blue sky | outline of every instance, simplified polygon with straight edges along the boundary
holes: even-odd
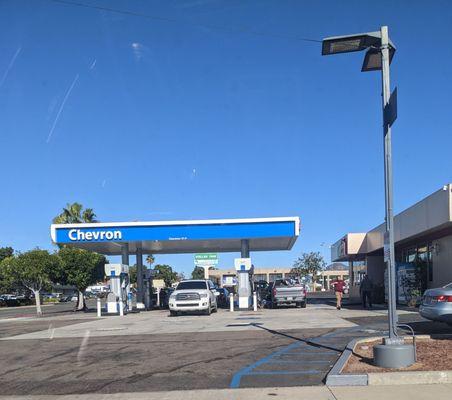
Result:
[[[49,223],[67,202],[77,201],[94,208],[101,221],[158,220],[287,216],[298,215],[302,221],[302,234],[291,252],[253,253],[253,262],[258,266],[290,265],[302,251],[320,251],[329,259],[328,246],[348,231],[366,231],[384,220],[380,73],[361,73],[362,52],[325,58],[320,55],[320,43],[303,41],[298,38],[322,39],[327,36],[376,30],[385,23],[398,50],[391,66],[392,85],[398,87],[399,117],[393,128],[395,209],[399,212],[452,180],[452,115],[450,105],[452,58],[452,3],[448,1],[305,1],[271,0],[106,1],[79,0],[80,3],[122,9],[155,17],[147,18],[61,4],[47,0],[1,0],[0,5],[0,164],[2,188],[0,199],[0,246],[9,245],[21,251],[37,246],[50,249]],[[157,256],[158,263],[168,263],[188,275],[193,265],[193,255]],[[235,254],[220,255],[220,267],[231,266]]]

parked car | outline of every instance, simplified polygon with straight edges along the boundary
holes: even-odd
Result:
[[[3,300],[17,300],[17,296],[12,294],[3,294],[2,296]]]
[[[230,304],[229,295],[229,291],[225,288],[216,288],[216,290],[219,294],[217,297],[217,305],[222,308],[228,308]]]
[[[306,288],[304,284],[299,282],[292,279],[278,279],[270,284],[271,307],[274,308],[281,305],[287,305],[294,304],[298,307],[305,308],[307,303]]]
[[[1,302],[2,306],[6,306],[11,307],[20,306],[20,301],[18,300],[16,295],[10,294],[3,294],[1,297]]]
[[[452,326],[452,283],[449,284],[441,288],[429,289],[425,291],[419,310],[420,315],[429,320],[444,322]]]
[[[219,294],[214,285],[210,280],[184,280],[179,283],[169,299],[169,303],[170,315],[175,316],[182,312],[202,312],[209,316],[212,312],[216,312],[218,307],[216,298]]]

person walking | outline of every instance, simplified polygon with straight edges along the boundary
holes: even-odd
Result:
[[[345,281],[339,277],[334,281],[332,283],[334,289],[336,297],[336,306],[337,310],[340,310],[342,306],[342,300],[345,287]]]
[[[362,301],[363,308],[366,309],[368,304],[370,309],[371,307],[372,309],[372,293],[373,283],[367,274],[364,274],[363,280],[361,281],[360,288],[360,293]]]

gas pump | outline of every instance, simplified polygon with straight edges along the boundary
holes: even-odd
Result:
[[[118,313],[122,315],[132,306],[128,304],[128,291],[127,289],[129,285],[129,266],[124,264],[105,264],[105,274],[110,281],[110,291],[107,297],[107,313]]]
[[[253,268],[251,262],[251,258],[239,258],[235,260],[235,268],[237,272],[238,286],[239,309],[247,309],[250,307],[252,299],[252,292],[251,281],[250,277],[253,271]]]
[[[153,296],[153,287],[152,282],[153,284],[153,279],[156,273],[155,270],[149,269],[145,269],[143,275],[144,296],[144,300],[145,310],[149,310],[153,308],[152,300]]]

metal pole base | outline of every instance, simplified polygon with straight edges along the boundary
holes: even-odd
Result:
[[[416,359],[415,354],[415,349],[414,345],[410,344],[381,344],[379,345],[375,345],[373,349],[374,360],[374,364],[379,367],[388,368],[400,368],[407,367],[415,363]]]

